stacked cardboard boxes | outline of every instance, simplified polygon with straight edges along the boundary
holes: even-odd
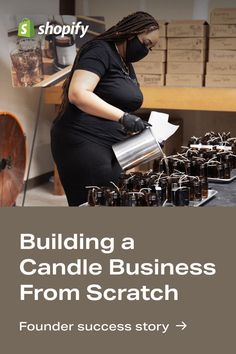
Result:
[[[236,8],[231,9],[229,8],[227,9],[214,9],[211,14],[210,21],[210,28],[209,51],[209,60],[207,64],[206,87],[236,87]]]
[[[140,85],[143,86],[164,86],[165,82],[166,65],[167,39],[166,37],[167,25],[166,21],[163,20],[158,22],[160,26],[159,32],[160,36],[158,43],[153,50],[149,52],[148,56],[141,61],[134,64],[134,68]]]
[[[166,86],[202,87],[204,83],[205,65],[206,61],[207,49],[208,26],[205,21],[197,20],[191,20],[187,21],[173,21],[168,24],[167,29],[167,65]]]

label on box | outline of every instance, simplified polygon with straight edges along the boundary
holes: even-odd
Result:
[[[209,49],[212,50],[236,50],[236,38],[210,38],[209,43]]]
[[[206,38],[198,37],[200,38],[168,38],[168,49],[178,49],[197,50],[205,50],[206,48]]]
[[[231,74],[236,75],[236,62],[234,63],[228,62],[224,63],[212,62],[208,62],[207,65],[207,74],[224,74],[229,75]]]
[[[164,74],[165,72],[165,64],[160,62],[138,62],[133,64],[134,69],[136,74]]]
[[[236,24],[234,25],[211,25],[210,28],[210,37],[236,37]]]
[[[167,25],[167,37],[205,37],[207,34],[208,30],[208,26],[206,22],[204,21],[192,20],[194,21],[173,21]]]
[[[236,51],[232,50],[210,50],[209,53],[209,61],[212,62],[236,62]]]
[[[211,24],[236,24],[236,8],[217,8],[213,10],[212,10],[211,14],[210,19]]]
[[[203,75],[193,74],[167,74],[166,77],[166,86],[188,87],[202,87],[203,85]]]
[[[206,87],[236,87],[236,75],[206,75]]]
[[[167,65],[167,73],[170,74],[194,74],[204,74],[205,70],[205,63],[197,62],[191,63],[193,62],[168,62]]]
[[[150,87],[159,86],[164,86],[164,83],[165,75],[147,74],[137,74],[137,79],[141,87],[142,86]]]
[[[198,50],[168,50],[167,53],[167,60],[173,62],[204,62],[206,58],[206,51]]]

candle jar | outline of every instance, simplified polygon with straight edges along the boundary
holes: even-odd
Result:
[[[94,207],[96,204],[96,192],[95,188],[91,188],[90,190],[89,188],[87,201],[89,206]]]
[[[195,160],[192,160],[191,164],[190,173],[191,176],[196,176],[197,174],[197,165]]]
[[[176,182],[175,181],[173,177],[168,177],[167,180],[167,203],[172,203],[172,184]]]
[[[55,61],[56,66],[60,68],[64,68],[69,65],[72,65],[74,61],[76,54],[76,48],[74,39],[72,35],[68,35],[63,37],[61,36],[56,36],[55,39],[55,52],[56,56]]]
[[[159,185],[161,189],[161,204],[162,204],[167,200],[167,196],[168,184],[167,179],[168,178],[164,177],[160,179],[159,184]]]
[[[191,162],[186,162],[185,165],[185,171],[186,175],[191,176]]]
[[[202,189],[200,180],[198,181],[194,181],[193,186],[194,184],[194,201],[200,202],[202,199]]]
[[[232,148],[232,152],[235,156],[236,154],[236,141],[235,139],[231,146]]]
[[[232,156],[230,156],[231,165],[231,169],[235,169],[236,167],[236,155]]]
[[[177,196],[178,184],[176,183],[172,183],[171,192],[171,203],[172,201],[173,205],[176,205],[177,203]]]
[[[137,206],[137,202],[136,193],[132,192],[129,192],[128,195],[128,206],[131,207],[135,207]]]
[[[139,189],[146,188],[147,187],[148,179],[147,178],[143,178],[140,180]]]
[[[102,190],[98,190],[96,194],[97,194],[96,197],[96,205],[99,206],[105,206],[106,204],[105,196],[104,195],[104,191]]]
[[[203,164],[201,165],[200,166],[200,172],[199,177],[201,182],[202,190],[202,196],[203,198],[207,198],[208,196],[208,184],[207,171],[204,164]]]
[[[132,177],[125,181],[125,189],[130,192],[132,192],[134,188],[134,183],[133,178],[134,180],[134,174]]]
[[[121,199],[119,193],[115,192],[113,193],[111,193],[110,202],[110,206],[114,207],[118,207],[121,206]]]
[[[208,172],[208,177],[214,178],[218,178],[218,172],[217,165],[219,164],[215,163],[211,162],[213,163],[209,163],[208,165],[207,174]]]
[[[175,206],[188,206],[189,204],[190,197],[189,188],[185,186],[175,186],[172,190],[172,201]]]
[[[190,201],[194,201],[195,199],[195,193],[194,182],[194,178],[191,178],[190,176],[188,184],[189,188],[190,197]]]
[[[120,196],[121,200],[121,206],[128,206],[128,196],[129,196],[127,191],[122,191]]]
[[[139,192],[137,195],[137,202],[136,206],[139,207],[147,206],[144,193]]]
[[[156,207],[160,206],[158,204],[157,196],[156,193],[149,192],[148,195],[148,206],[152,207]]]
[[[225,162],[227,163],[224,163],[223,167],[224,171],[224,178],[226,179],[230,179],[231,177],[231,171],[229,163]]]
[[[162,206],[163,202],[162,193],[162,188],[159,186],[155,186],[156,198],[157,202],[157,206]]]
[[[104,190],[105,206],[111,206],[111,196],[112,190],[109,188],[105,188]]]
[[[13,66],[15,71],[19,86],[25,87],[34,85],[40,83],[43,79],[43,69],[42,58],[41,43],[39,40],[26,38],[20,40],[17,44],[17,48],[10,53],[11,58]]]
[[[222,179],[224,179],[225,178],[224,167],[221,163],[219,165],[218,163],[217,170],[218,175],[217,178]]]
[[[158,169],[160,173],[163,173],[161,172],[166,173],[166,168],[163,158],[159,163],[159,169]]]
[[[195,176],[200,176],[201,162],[200,161],[196,161],[195,168]]]

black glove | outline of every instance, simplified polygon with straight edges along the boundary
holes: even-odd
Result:
[[[142,120],[141,118],[134,115],[128,113],[124,113],[124,114],[119,120],[119,121],[124,127],[128,132],[135,133],[143,131],[146,127],[151,126],[148,122]]]

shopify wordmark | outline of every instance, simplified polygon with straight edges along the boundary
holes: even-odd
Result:
[[[38,29],[38,34],[41,35],[46,35],[50,34],[59,35],[62,37],[69,34],[74,35],[79,35],[80,38],[83,38],[87,32],[89,28],[89,25],[83,25],[82,21],[78,21],[80,22],[74,22],[73,21],[71,25],[52,25],[48,22],[47,21],[45,25],[40,25]]]

